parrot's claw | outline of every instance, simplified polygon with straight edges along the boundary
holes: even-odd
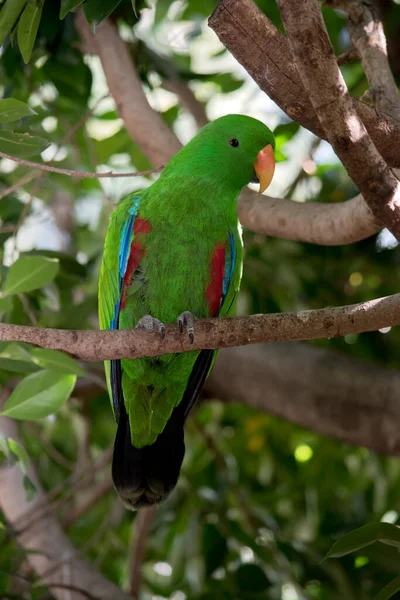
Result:
[[[154,332],[158,332],[161,339],[165,339],[166,332],[165,325],[160,320],[155,318],[150,315],[146,315],[140,319],[137,324],[135,328],[145,329],[143,330]]]
[[[180,333],[182,333],[185,325],[186,325],[188,335],[190,344],[193,344],[195,335],[194,330],[195,330],[194,326],[195,316],[190,311],[186,311],[179,315],[177,322]]]

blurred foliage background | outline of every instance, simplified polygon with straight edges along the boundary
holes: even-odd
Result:
[[[224,405],[216,399],[203,402],[187,425],[185,462],[178,488],[154,515],[144,557],[140,598],[180,600],[333,599],[361,600],[371,598],[400,572],[398,548],[375,544],[345,558],[322,560],[333,543],[343,534],[372,521],[396,523],[399,516],[400,463],[398,459],[379,456],[364,448],[350,447],[239,404]],[[195,118],[176,90],[176,82],[192,90],[192,101],[210,120],[229,112],[241,112],[260,118],[276,132],[279,162],[270,194],[302,201],[342,202],[357,192],[327,143],[321,142],[292,122],[258,88],[207,27],[206,19],[215,7],[215,0],[87,1],[83,4],[86,18],[93,26],[110,13],[131,51],[150,103],[184,143],[197,131]],[[9,0],[0,4],[0,89],[3,99],[14,98],[31,107],[12,121],[3,120],[6,106],[0,107],[0,151],[73,170],[125,172],[152,168],[147,159],[126,132],[107,88],[98,58],[83,54],[73,20],[80,0],[31,0],[19,2],[20,10],[12,26],[3,19]],[[3,322],[44,327],[88,329],[97,327],[97,283],[103,244],[110,211],[126,192],[149,185],[156,176],[114,179],[78,179],[54,173],[44,173],[4,158],[0,160],[1,318]],[[105,576],[126,590],[129,585],[136,516],[119,505],[110,482],[110,454],[115,428],[100,364],[66,364],[64,358],[38,354],[29,345],[0,343],[0,382],[4,399],[24,378],[35,376],[39,394],[53,385],[62,404],[78,378],[72,395],[56,414],[37,420],[20,422],[20,438],[54,504],[56,513],[75,546],[94,563]],[[368,300],[398,292],[400,250],[388,231],[348,247],[322,247],[266,237],[245,230],[246,255],[239,310],[242,314],[318,308]],[[49,591],[31,586],[37,581],[12,530],[0,529],[0,598],[53,598]],[[314,342],[349,355],[399,368],[400,329]],[[400,75],[400,6],[397,1],[380,0],[394,75]],[[347,51],[349,42],[343,13],[323,10],[336,53]],[[368,86],[359,61],[341,67],[351,93],[359,98]],[[257,4],[278,27],[282,27],[274,0],[258,0]],[[18,263],[22,273],[30,273],[39,260],[39,276],[27,287],[17,285],[21,273],[11,273]],[[2,453],[24,468],[25,452],[2,441]],[[36,494],[32,483],[26,478],[26,494]]]

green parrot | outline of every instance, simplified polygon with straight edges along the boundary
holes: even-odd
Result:
[[[125,329],[139,327],[166,336],[164,323],[177,322],[180,330],[193,343],[195,332],[195,318],[224,317],[233,313],[241,279],[243,250],[236,208],[237,199],[242,188],[252,181],[260,181],[260,192],[268,187],[274,172],[274,136],[267,126],[253,118],[241,115],[227,115],[208,124],[181,150],[169,161],[158,180],[149,187],[124,199],[112,215],[106,238],[99,285],[99,320],[101,329]],[[132,509],[155,504],[166,498],[176,485],[184,455],[184,424],[199,395],[216,357],[217,351],[205,350],[147,358],[106,361],[105,368],[108,387],[117,425],[112,467],[112,475],[116,490],[126,507]]]

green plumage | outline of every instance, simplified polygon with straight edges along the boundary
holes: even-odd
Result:
[[[149,314],[165,323],[175,322],[181,313],[190,310],[198,319],[213,316],[210,301],[210,289],[227,287],[218,311],[218,316],[228,316],[233,312],[240,283],[242,267],[242,243],[236,211],[236,202],[241,189],[252,179],[257,153],[268,144],[273,144],[273,136],[265,125],[249,117],[231,115],[218,120],[203,128],[197,136],[170,161],[157,181],[148,188],[125,198],[112,215],[106,239],[99,286],[99,316],[101,329],[120,328],[133,328],[142,317]],[[173,410],[181,402],[199,351],[133,360],[122,360],[119,367],[122,373],[121,389],[130,425],[131,444],[138,449],[154,444],[170,418]],[[219,281],[214,263],[225,251],[224,282]],[[111,398],[113,393],[111,362],[106,362],[106,375]],[[132,227],[125,244],[121,244],[130,223]],[[240,147],[232,147],[231,138],[239,139]]]

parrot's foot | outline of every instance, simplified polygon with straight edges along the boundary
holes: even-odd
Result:
[[[183,330],[185,324],[186,326],[190,344],[193,344],[195,335],[194,330],[194,326],[195,316],[189,311],[185,311],[177,318],[178,327],[181,334]]]
[[[155,318],[150,315],[146,315],[140,319],[137,324],[136,328],[144,329],[147,331],[158,332],[161,338],[164,339],[166,334],[165,325],[160,320]]]

